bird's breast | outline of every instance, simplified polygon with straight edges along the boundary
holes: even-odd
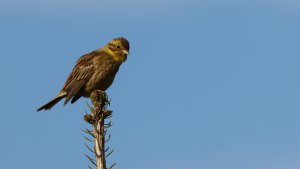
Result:
[[[118,72],[119,66],[119,65],[111,61],[106,61],[102,63],[101,63],[96,66],[95,67],[94,73],[88,82],[85,89],[85,92],[88,96],[94,90],[100,90],[104,91],[108,88],[109,88],[111,84],[112,84],[116,74]]]

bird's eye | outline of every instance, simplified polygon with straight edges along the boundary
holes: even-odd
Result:
[[[120,46],[119,45],[116,46],[119,50]]]

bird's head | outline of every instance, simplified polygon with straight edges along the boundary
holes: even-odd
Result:
[[[119,62],[123,62],[127,59],[127,55],[129,55],[129,43],[125,38],[119,37],[121,38],[116,38],[109,42],[107,46],[108,53],[112,55],[114,59],[115,60]]]

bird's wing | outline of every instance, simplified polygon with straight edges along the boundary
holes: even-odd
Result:
[[[67,104],[86,84],[94,73],[94,69],[93,58],[94,58],[96,54],[93,52],[92,53],[86,54],[79,58],[72,72],[69,76],[62,89],[62,91],[66,91],[67,92],[66,99],[64,104]]]

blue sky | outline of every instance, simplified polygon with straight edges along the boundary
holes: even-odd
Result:
[[[88,152],[84,145],[82,129],[88,126],[82,119],[85,111],[87,99],[82,99],[75,104],[63,107],[61,102],[48,112],[36,113],[36,108],[50,99],[59,91],[78,57],[104,45],[114,37],[125,36],[131,43],[131,54],[120,70],[112,87],[107,91],[112,101],[110,108],[114,111],[113,126],[110,130],[112,137],[110,144],[115,150],[108,162],[116,161],[118,169],[186,169],[299,169],[300,147],[300,113],[299,47],[300,41],[300,2],[295,0],[260,0],[246,1],[228,0],[180,1],[160,0],[87,0],[59,0],[29,1],[3,0],[0,3],[0,17],[1,25],[0,38],[1,58],[0,75],[2,79],[2,87],[0,130],[2,136],[0,147],[0,168],[11,169],[23,168],[28,169],[87,168],[88,162],[83,154]]]

